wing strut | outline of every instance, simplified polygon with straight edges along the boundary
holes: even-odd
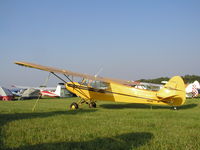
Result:
[[[65,83],[68,83],[66,81],[53,72],[50,72],[57,77],[57,78],[61,80]],[[89,99],[89,98],[80,88],[79,90],[75,89],[77,91],[82,94]],[[72,82],[73,85],[75,85],[73,81],[69,78],[70,77],[65,74],[62,74],[71,82]]]
[[[75,85],[73,81],[73,80],[70,79],[69,76],[68,76],[64,74],[65,77],[71,82]]]
[[[59,76],[53,72],[51,72],[52,74],[65,83],[68,83],[66,81]],[[75,85],[73,81],[73,80],[70,79],[69,76],[68,76],[64,74],[63,74],[67,79]]]
[[[52,74],[65,83],[68,83],[66,81],[53,72],[51,72]]]

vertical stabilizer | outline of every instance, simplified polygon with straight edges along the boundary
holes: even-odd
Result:
[[[169,80],[170,81],[166,83],[163,88],[162,88],[158,91],[157,96],[160,100],[169,104],[173,106],[178,106],[184,104],[186,97],[185,89],[185,85],[182,78],[179,76],[175,76],[173,77]]]
[[[62,85],[58,84],[56,89],[55,94],[59,96],[60,98],[61,94],[61,86]]]

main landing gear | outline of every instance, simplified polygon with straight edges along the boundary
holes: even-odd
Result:
[[[73,110],[80,108],[79,107],[77,103],[73,102],[70,106],[70,109]]]
[[[96,108],[96,103],[95,102],[91,102],[90,104],[89,102],[89,107],[92,108]]]
[[[96,108],[96,103],[93,101],[89,101],[89,102],[83,99],[81,99],[78,103],[74,102],[70,105],[70,109],[73,110],[75,110],[79,108],[79,105],[83,105],[81,104],[85,103],[89,105],[89,108]]]

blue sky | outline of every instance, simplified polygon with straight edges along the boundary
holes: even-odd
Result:
[[[132,0],[128,1],[120,0],[103,0],[99,1],[95,0],[88,1],[48,0],[0,0],[0,49],[1,53],[0,58],[1,67],[0,80],[0,85],[8,87],[14,84],[21,85],[38,86],[42,84],[48,75],[47,72],[17,66],[12,63],[15,61],[26,61],[66,69],[73,71],[91,74],[96,74],[101,67],[102,69],[101,76],[131,80],[135,80],[143,78],[155,78],[163,76],[170,77],[176,75],[180,75],[191,74],[200,75],[199,65],[200,47],[200,0],[170,0],[166,1],[158,0],[141,0],[136,1]],[[49,85],[54,85],[59,81],[54,77],[49,80]]]

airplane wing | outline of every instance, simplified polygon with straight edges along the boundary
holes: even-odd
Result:
[[[56,90],[56,87],[44,87],[46,86],[42,87],[37,87],[25,86],[13,85],[11,86],[16,88],[23,89],[29,89],[29,88],[41,90]]]
[[[33,68],[49,72],[53,73],[57,73],[61,74],[74,76],[88,79],[93,80],[97,80],[109,83],[113,82],[116,83],[120,84],[124,84],[128,85],[132,83],[129,81],[116,79],[108,78],[99,77],[98,75],[98,77],[86,74],[83,74],[74,72],[67,70],[60,69],[46,66],[36,64],[27,62],[16,61],[18,62],[15,62],[15,64],[22,66]]]

